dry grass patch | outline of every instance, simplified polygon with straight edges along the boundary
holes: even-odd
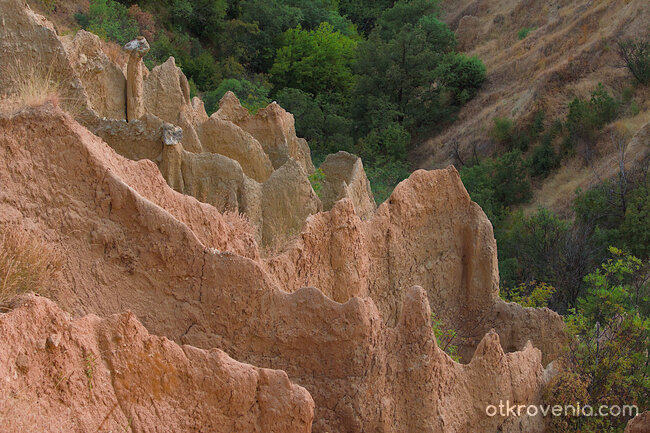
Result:
[[[225,223],[227,224],[237,232],[242,233],[248,234],[254,238],[256,230],[255,228],[246,215],[237,211],[232,211],[228,210],[230,211],[225,211],[222,215]]]
[[[23,227],[13,224],[0,226],[0,303],[5,302],[17,294],[31,292],[46,294],[50,284],[61,266],[61,261],[58,253],[47,245],[39,238],[27,232]]]
[[[70,78],[60,72],[66,69],[59,67],[58,62],[48,63],[47,59],[41,59],[36,65],[31,62],[24,62],[19,59],[14,59],[6,66],[0,65],[0,73],[6,74],[9,78],[10,84],[10,93],[0,96],[0,111],[12,113],[26,107],[36,107],[48,103],[63,109],[74,117],[80,113],[83,104],[78,99],[69,97],[67,87],[64,83],[68,82]]]

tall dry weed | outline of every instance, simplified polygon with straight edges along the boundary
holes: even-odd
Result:
[[[5,65],[0,65],[0,73],[7,74],[10,84],[9,93],[3,96],[2,107],[7,111],[15,111],[22,108],[40,106],[47,102],[66,111],[75,117],[81,112],[82,102],[69,96],[67,83],[71,81],[71,77],[65,76],[63,72],[68,69],[62,67],[56,62],[50,62],[45,59],[38,61],[24,61],[18,58],[14,58]]]
[[[14,224],[0,225],[0,303],[5,302],[17,294],[32,292],[46,294],[50,284],[61,265],[60,255],[56,251],[46,245],[42,240],[26,231],[22,226]]]
[[[233,211],[227,210],[222,215],[225,222],[232,227],[235,231],[248,234],[254,237],[255,233],[255,228],[250,221],[246,215],[237,211]]]

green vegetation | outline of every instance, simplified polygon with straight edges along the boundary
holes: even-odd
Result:
[[[563,314],[577,306],[577,301],[588,288],[583,278],[607,257],[607,247],[613,245],[646,260],[650,254],[650,186],[646,172],[627,173],[623,165],[617,178],[600,184],[587,191],[577,190],[574,205],[575,220],[565,221],[546,209],[539,209],[535,214],[527,216],[512,207],[529,201],[531,197],[531,183],[545,177],[560,165],[563,158],[579,152],[588,164],[593,154],[592,143],[605,125],[611,122],[633,102],[629,91],[619,100],[610,95],[600,83],[587,100],[576,98],[569,104],[569,111],[566,118],[553,120],[545,129],[544,112],[536,112],[528,124],[517,125],[509,118],[496,118],[490,136],[500,144],[503,153],[465,166],[460,170],[461,177],[473,200],[480,204],[493,225],[498,247],[501,293],[504,298],[528,305],[539,301],[539,295],[548,295],[548,306]],[[555,288],[548,293],[547,287]]]
[[[325,178],[325,174],[321,168],[317,168],[310,176],[309,174],[309,179],[312,187],[314,191],[319,197],[321,196],[322,184]]]
[[[129,15],[126,7],[112,0],[95,0],[91,2],[88,15],[78,12],[75,17],[81,26],[105,39],[114,40],[122,45],[138,36],[139,30],[137,22]]]
[[[435,130],[454,119],[459,108],[475,95],[485,79],[486,71],[481,60],[454,52],[456,41],[453,32],[440,20],[437,0],[364,1],[359,2],[328,0],[187,0],[139,1],[91,0],[89,14],[79,12],[75,16],[79,25],[107,39],[122,44],[142,33],[148,40],[152,48],[144,60],[150,68],[173,56],[189,80],[192,94],[202,96],[208,114],[216,110],[220,99],[228,90],[233,91],[248,110],[254,112],[274,99],[295,116],[297,133],[309,140],[313,159],[320,162],[327,153],[343,150],[362,155],[378,202],[386,199],[395,185],[410,173],[406,155],[415,134]]]
[[[450,356],[455,362],[460,362],[460,356],[458,353],[458,346],[454,344],[459,337],[457,331],[445,327],[443,323],[432,314],[431,318],[432,322],[432,327],[439,348],[440,348]]]
[[[536,29],[533,27],[525,27],[520,30],[519,31],[517,34],[518,39],[521,40],[525,39],[531,31],[533,31]]]
[[[584,295],[578,301],[576,306],[565,319],[570,337],[569,347],[564,357],[567,371],[554,379],[546,391],[545,400],[552,405],[578,400],[597,408],[601,405],[637,405],[640,412],[648,406],[650,383],[649,357],[650,341],[650,301],[648,297],[649,269],[650,262],[641,260],[614,248],[609,248],[610,257],[598,268],[584,278],[586,286]],[[562,417],[550,419],[550,432],[574,431],[595,432],[609,431],[622,432],[630,416],[611,417]]]

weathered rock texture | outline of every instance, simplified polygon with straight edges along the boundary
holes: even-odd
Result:
[[[650,411],[645,411],[629,421],[625,429],[625,433],[650,433]]]
[[[323,163],[320,167],[325,177],[322,183],[321,198],[324,209],[329,210],[333,207],[336,202],[344,198],[350,198],[354,207],[355,212],[360,218],[364,219],[372,215],[376,209],[376,205],[369,181],[366,176],[361,159],[361,158],[344,151],[340,151],[335,154],[328,155]]]
[[[215,208],[170,190],[151,161],[127,161],[62,112],[43,107],[0,118],[0,182],[4,187],[0,202],[0,223],[19,222],[46,242],[56,245],[67,259],[53,298],[68,311],[106,316],[129,309],[153,333],[202,348],[220,348],[239,361],[266,368],[285,370],[291,380],[307,389],[315,400],[314,432],[461,432],[472,431],[495,432],[506,420],[511,431],[541,432],[541,419],[509,420],[485,416],[485,406],[501,399],[524,403],[537,401],[544,382],[541,351],[527,344],[522,351],[505,354],[498,334],[491,332],[481,340],[469,364],[457,364],[436,346],[430,322],[429,292],[434,310],[442,303],[452,311],[459,302],[474,308],[495,303],[496,266],[490,226],[478,207],[470,202],[454,170],[414,174],[367,223],[355,216],[349,199],[341,201],[332,211],[312,216],[302,239],[305,257],[298,256],[296,264],[322,261],[324,268],[336,270],[351,282],[354,270],[341,267],[340,260],[355,250],[378,275],[360,275],[373,281],[355,296],[343,286],[338,288],[339,304],[315,288],[299,288],[279,271],[288,269],[287,253],[278,257],[273,266],[261,262],[252,234],[242,230],[242,223],[222,217]],[[364,239],[367,232],[378,245],[375,250],[353,240],[335,255],[336,239],[343,240],[349,231]],[[319,220],[334,219],[331,229],[323,229],[322,251],[307,244]],[[425,252],[441,261],[419,272],[424,290],[407,270],[417,270]],[[325,269],[316,276],[325,293],[331,292]],[[378,265],[374,251],[388,247],[383,266]],[[438,203],[444,201],[450,209],[437,218],[432,211],[443,212]],[[304,280],[307,269],[296,268],[294,276]],[[533,320],[540,322],[546,313],[531,312]],[[386,277],[382,268],[391,270],[387,281],[376,283]],[[449,234],[436,240],[435,234],[436,230]],[[383,297],[378,294],[379,286],[387,289]],[[452,303],[452,290],[460,290]],[[434,282],[447,284],[438,290]],[[400,306],[391,308],[388,299]]]
[[[126,98],[127,106],[127,120],[132,121],[138,119],[145,114],[143,84],[145,66],[142,59],[150,49],[149,45],[144,37],[139,37],[127,43],[124,48],[129,54],[129,58],[127,68]]]
[[[292,114],[287,112],[274,102],[258,112],[255,116],[250,116],[240,103],[232,92],[228,92],[220,102],[220,109],[212,116],[233,122],[249,133],[259,141],[270,159],[275,169],[280,167],[290,158],[295,159],[309,175],[315,170],[311,160],[309,148],[305,140],[296,136],[294,119]]]
[[[49,432],[107,432],[112,431],[155,432],[283,432],[306,433],[311,431],[314,403],[308,392],[302,387],[292,384],[284,372],[258,368],[235,361],[219,349],[203,350],[190,346],[180,346],[162,337],[151,336],[132,313],[124,313],[103,319],[93,315],[74,319],[49,300],[32,295],[14,299],[11,312],[0,314],[0,365],[2,380],[0,391],[0,417],[4,433]]]
[[[144,112],[136,121],[103,117],[84,88],[107,80],[89,75],[85,65],[106,62],[99,51],[68,45],[68,53],[54,31],[19,0],[0,0],[4,13],[15,20],[4,22],[0,40],[2,54],[16,52],[31,56],[29,42],[44,44],[47,57],[64,63],[62,85],[81,100],[80,124],[51,105],[0,116],[0,224],[18,222],[46,243],[55,245],[66,259],[51,297],[64,309],[78,315],[91,313],[105,316],[131,310],[149,332],[204,349],[220,348],[240,362],[285,371],[291,380],[307,389],[314,399],[314,432],[538,432],[544,429],[540,419],[487,417],[484,406],[504,400],[521,404],[537,402],[546,377],[542,365],[556,355],[564,337],[560,317],[548,310],[525,309],[499,300],[496,248],[491,226],[480,208],[470,200],[455,169],[415,173],[398,187],[388,201],[375,210],[360,161],[351,155],[337,154],[324,166],[327,213],[306,176],[314,171],[306,141],[296,137],[293,116],[273,103],[252,117],[229,92],[221,102],[219,111],[209,118],[199,100],[190,100],[187,81],[172,59],[149,72],[142,68]],[[458,329],[466,342],[462,353],[467,364],[454,363],[436,344],[430,321],[431,311],[447,325]],[[308,404],[297,403],[287,419],[283,408],[297,400],[286,377],[276,396],[285,403],[274,413],[285,426],[298,425],[309,416]],[[215,356],[227,364],[225,356],[184,348],[144,335],[163,354],[184,352],[187,358],[206,364]],[[133,405],[114,410],[148,420],[153,407],[143,396],[161,391],[152,384]],[[92,405],[103,410],[121,399],[113,373],[112,384]],[[42,397],[46,408],[75,414],[82,402]],[[2,346],[0,354],[10,353],[17,369],[31,371],[29,355]],[[140,372],[144,364],[125,366],[165,387],[164,373]],[[262,261],[258,245],[291,238],[277,254],[268,248]],[[267,404],[259,399],[259,411],[242,419],[254,429]],[[181,431],[187,415],[171,411],[169,425]],[[259,378],[261,388],[240,398],[260,397],[264,375],[251,367],[241,367]],[[218,384],[195,384],[188,371],[189,390],[200,392]],[[79,319],[93,323],[134,322],[130,315],[122,319]],[[218,408],[229,418],[238,407],[239,400]],[[98,324],[88,348],[103,344]],[[165,404],[180,410],[173,394],[163,393]],[[212,400],[201,399],[197,416],[203,416]],[[173,365],[191,371],[180,354]],[[15,84],[1,76],[2,93]],[[85,422],[85,415],[71,415],[71,422]],[[68,59],[84,52],[86,63]],[[254,229],[236,213],[245,212]]]
[[[370,296],[376,303],[387,323],[394,324],[398,322],[400,301],[407,288],[417,284],[426,290],[435,315],[450,327],[459,331],[466,341],[462,352],[468,361],[475,346],[486,332],[493,328],[499,333],[503,345],[509,350],[521,350],[530,338],[536,346],[542,348],[546,362],[554,359],[561,349],[564,333],[561,317],[549,309],[527,309],[513,303],[506,303],[498,297],[498,281],[497,252],[491,224],[478,205],[471,201],[455,169],[432,171],[418,171],[396,188],[388,201],[381,205],[371,218],[363,222],[355,212],[353,202],[349,199],[338,202],[330,212],[319,214],[309,219],[301,235],[279,255],[266,260],[266,267],[280,285],[291,291],[306,286],[317,287],[337,301],[344,302],[355,296]]]
[[[61,38],[65,48],[67,56],[73,68],[78,75],[88,95],[90,105],[94,108],[100,116],[113,119],[126,119],[126,95],[127,91],[126,84],[126,79],[121,69],[110,60],[102,50],[101,41],[98,36],[81,29],[74,37],[67,37]]]

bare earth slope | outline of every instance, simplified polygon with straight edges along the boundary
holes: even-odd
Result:
[[[619,95],[623,88],[632,84],[631,76],[616,53],[616,40],[631,37],[646,37],[650,30],[650,8],[646,0],[560,0],[551,2],[538,0],[523,2],[512,0],[491,1],[479,0],[451,0],[442,3],[444,19],[456,33],[462,50],[483,60],[487,67],[487,79],[478,95],[460,111],[458,120],[435,137],[425,142],[413,152],[412,158],[420,168],[439,168],[455,162],[452,156],[452,145],[458,142],[462,154],[467,157],[472,154],[474,147],[483,156],[492,153],[494,144],[489,141],[488,133],[494,117],[510,117],[530,120],[537,110],[544,109],[548,120],[565,113],[568,102],[576,96],[587,97],[600,81]],[[526,38],[518,41],[517,34],[523,28],[533,29]],[[642,110],[648,110],[646,101],[640,104]]]

